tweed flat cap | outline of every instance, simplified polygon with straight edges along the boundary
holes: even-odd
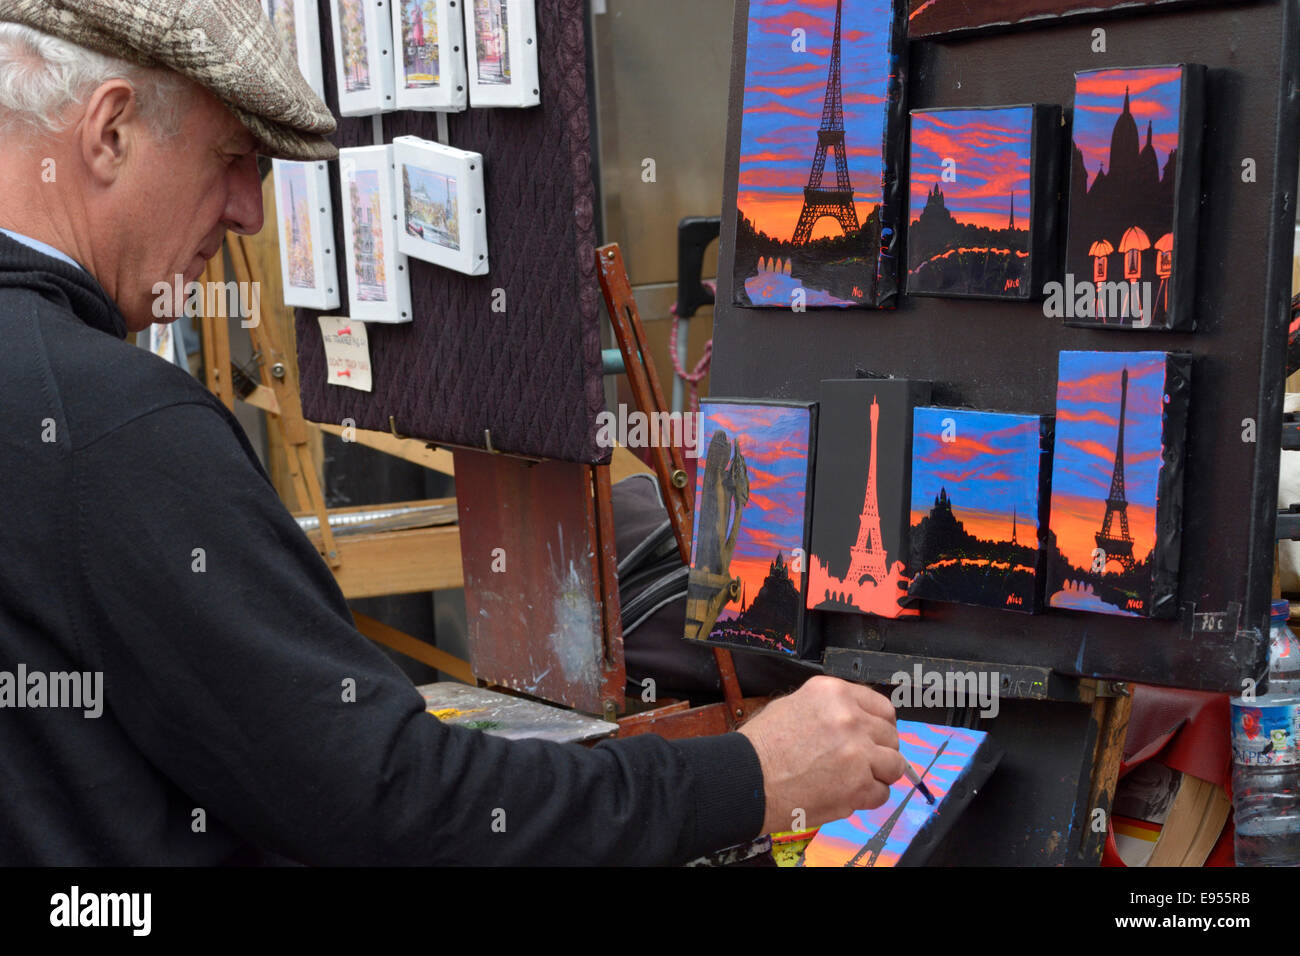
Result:
[[[304,79],[290,50],[263,12],[258,0],[0,0],[0,21],[17,22],[89,49],[143,66],[169,68],[206,88],[230,108],[258,141],[261,152],[268,157],[308,161],[335,158],[338,150],[325,138],[337,128],[333,115]]]

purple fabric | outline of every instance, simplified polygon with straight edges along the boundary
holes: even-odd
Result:
[[[401,435],[483,449],[488,428],[496,450],[576,462],[608,462],[611,450],[596,445],[596,415],[604,408],[600,332],[601,295],[595,266],[595,224],[582,0],[536,0],[542,105],[528,109],[473,109],[449,116],[450,145],[484,154],[490,275],[475,278],[413,259],[409,260],[414,322],[401,325],[368,324],[374,388],[369,394],[328,384],[316,311],[297,310],[297,342],[304,413],[309,420],[339,424],[349,417],[361,428],[388,431],[390,415]],[[384,116],[385,143],[408,133],[436,140],[436,113],[405,111]],[[333,141],[341,147],[372,145],[371,117],[343,118]],[[330,164],[337,249],[342,249],[342,210],[337,164]],[[338,106],[332,54],[325,43],[327,101]],[[320,0],[322,37],[330,37],[329,2]],[[491,310],[496,289],[505,290],[505,313]],[[339,255],[341,278],[346,283],[345,256]]]

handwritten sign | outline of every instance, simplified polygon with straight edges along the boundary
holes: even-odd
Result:
[[[348,387],[367,392],[372,391],[372,374],[368,348],[368,339],[365,324],[346,317],[334,317],[320,316],[319,321],[323,337],[329,384]]]

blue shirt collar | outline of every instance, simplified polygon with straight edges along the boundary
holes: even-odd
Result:
[[[0,232],[12,239],[34,250],[72,265],[85,271],[83,266],[66,254],[44,242],[7,229],[0,228]]]

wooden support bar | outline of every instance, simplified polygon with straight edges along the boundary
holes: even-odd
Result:
[[[456,524],[423,528],[334,537],[340,564],[332,569],[344,596],[350,599],[422,592],[463,587],[464,583],[460,545],[460,530]],[[316,531],[308,535],[319,543]]]
[[[440,672],[467,684],[475,685],[475,678],[467,662],[366,615],[353,612],[353,616],[358,629],[366,637],[434,668]]]

